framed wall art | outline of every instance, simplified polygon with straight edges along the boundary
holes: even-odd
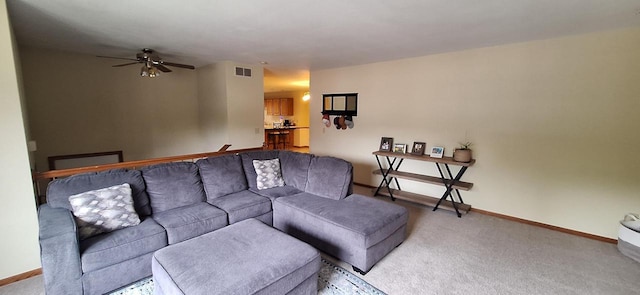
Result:
[[[406,144],[405,144],[398,143],[394,144],[393,152],[398,153],[406,153]]]
[[[393,144],[393,138],[389,137],[382,137],[381,140],[380,144],[379,151],[383,151],[390,152],[392,148]]]
[[[411,154],[416,155],[423,155],[425,150],[426,143],[424,142],[414,142],[413,145],[411,152]]]
[[[438,158],[442,158],[443,157],[444,149],[443,147],[439,147],[435,146],[431,148],[430,157]]]

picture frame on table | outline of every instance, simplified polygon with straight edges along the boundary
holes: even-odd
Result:
[[[389,137],[382,137],[381,140],[380,144],[379,151],[389,152],[392,151],[393,143],[393,138]]]
[[[426,143],[424,142],[414,142],[412,147],[411,154],[414,155],[419,155],[419,156],[423,155],[425,151]]]
[[[397,144],[394,144],[393,152],[396,153],[406,153],[406,146],[408,145],[400,143],[395,143]]]
[[[441,147],[435,146],[431,148],[430,157],[437,158],[442,158],[444,153],[444,147]]]

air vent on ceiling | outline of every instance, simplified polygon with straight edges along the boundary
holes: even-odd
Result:
[[[252,69],[248,68],[237,67],[235,68],[236,76],[240,76],[251,77],[251,70]]]

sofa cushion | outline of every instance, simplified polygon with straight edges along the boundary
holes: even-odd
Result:
[[[352,164],[342,159],[324,156],[326,157],[313,157],[310,163],[307,182],[305,190],[307,192],[327,198],[338,200],[346,197],[350,192],[352,188]]]
[[[286,184],[303,191],[305,190],[308,177],[308,172],[311,160],[313,156],[311,154],[286,151],[280,151],[279,156],[282,174]]]
[[[289,196],[301,193],[302,191],[296,188],[291,186],[286,185],[284,186],[261,190],[253,189],[249,189],[253,192],[261,196],[269,198],[272,201],[278,198],[286,196]]]
[[[227,215],[224,211],[205,202],[197,203],[153,214],[153,218],[167,231],[168,243],[173,244],[210,232],[228,225],[227,219]]]
[[[248,188],[245,174],[240,156],[236,155],[223,155],[225,156],[212,157],[200,160],[196,162],[199,169],[206,195],[209,201],[222,196],[246,190]]]
[[[155,165],[143,168],[141,172],[147,187],[147,192],[149,196],[152,210],[154,214],[175,208],[193,204],[204,201],[205,197],[204,190],[198,170],[198,168],[194,163],[186,162],[175,162]]]
[[[257,177],[253,164],[253,160],[265,160],[278,158],[279,151],[275,150],[266,150],[264,151],[256,151],[241,153],[240,155],[246,178],[248,185],[250,189],[257,189],[257,185],[256,181]]]
[[[269,189],[269,188],[280,187],[285,185],[284,179],[282,177],[279,159],[275,159],[265,160],[253,160],[253,165],[257,176],[256,179],[256,186],[258,190]]]
[[[132,190],[132,196],[134,203],[134,207],[139,216],[146,216],[151,214],[151,210],[145,184],[140,172],[136,170],[117,169],[95,173],[78,174],[67,178],[56,179],[49,183],[47,190],[47,203],[53,208],[64,208],[70,210],[72,209],[68,199],[69,196],[93,190],[101,189],[125,183],[129,184]]]
[[[231,224],[250,218],[260,216],[271,211],[271,201],[267,198],[258,195],[250,191],[246,190],[210,200],[209,203],[227,212],[229,224]]]
[[[87,239],[80,242],[80,248],[83,274],[84,273],[99,269],[153,252],[167,245],[167,237],[164,228],[157,223],[151,218],[147,217],[138,225],[121,229],[108,233],[104,233]]]
[[[133,202],[130,185],[126,183],[102,189],[90,191],[70,196],[69,201],[72,207],[72,210],[77,222],[80,240],[105,232],[109,232],[126,227],[138,225],[140,220],[133,207]]]

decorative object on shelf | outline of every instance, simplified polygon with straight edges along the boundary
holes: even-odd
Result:
[[[470,162],[472,158],[472,151],[469,147],[473,144],[470,142],[466,142],[464,143],[460,143],[460,147],[455,149],[453,155],[453,157],[454,161],[466,163]]]
[[[390,152],[393,144],[393,138],[389,137],[382,137],[381,139],[379,151],[383,151]]]
[[[416,155],[420,155],[420,156],[424,154],[426,143],[424,142],[414,142],[413,145],[411,152],[411,154]]]
[[[322,119],[323,123],[325,126],[326,127],[330,127],[331,125],[331,123],[329,115],[323,115]]]
[[[323,94],[323,105],[322,114],[325,115],[350,116],[357,116],[357,103],[358,93],[343,93],[341,94]]]
[[[398,153],[406,153],[406,144],[397,143],[393,145],[395,146],[394,147],[393,152]]]
[[[347,129],[347,125],[345,121],[345,116],[340,116],[338,121],[340,125],[340,128],[344,130]]]
[[[435,146],[431,148],[430,157],[438,158],[442,158],[444,153],[444,149],[443,147],[439,147]]]
[[[348,128],[351,129],[354,127],[353,118],[352,116],[345,116],[345,122]]]

